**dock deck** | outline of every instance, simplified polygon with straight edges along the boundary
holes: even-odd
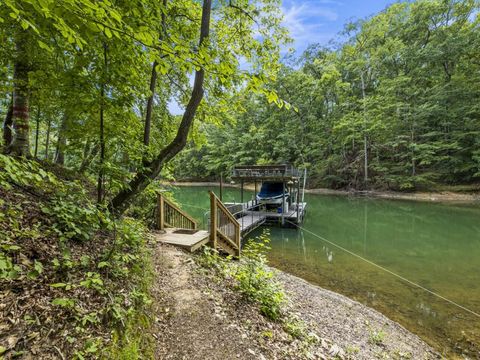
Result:
[[[260,226],[266,221],[266,217],[263,213],[252,211],[250,212],[246,212],[242,217],[238,218],[237,219],[240,225],[240,229],[242,237],[246,235]]]
[[[296,208],[292,209],[282,214],[274,211],[251,211],[249,210],[245,212],[247,217],[250,213],[255,213],[259,216],[265,217],[265,222],[269,223],[281,221],[283,215],[284,220],[287,220],[292,223],[297,224],[302,222],[305,215],[306,209],[306,202],[300,204],[298,212]]]

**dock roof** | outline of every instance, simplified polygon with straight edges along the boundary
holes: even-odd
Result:
[[[256,181],[260,180],[261,181],[298,181],[302,176],[302,172],[290,165],[283,164],[281,165],[245,165],[237,166],[233,169],[232,178],[233,180]]]

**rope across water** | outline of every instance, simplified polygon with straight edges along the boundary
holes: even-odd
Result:
[[[368,263],[373,266],[378,268],[398,278],[407,283],[423,290],[463,310],[479,318],[480,318],[480,313],[478,313],[441,295],[414,282],[390,270],[367,259],[337,244],[332,242],[325,238],[319,235],[292,222],[287,220],[291,224],[304,231],[344,251],[349,254],[358,258]]]

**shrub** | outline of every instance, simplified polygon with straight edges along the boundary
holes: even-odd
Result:
[[[259,304],[260,312],[267,317],[273,320],[278,320],[282,314],[282,308],[286,300],[286,296],[282,287],[274,278],[274,273],[267,265],[266,252],[270,249],[268,245],[270,241],[268,232],[265,231],[262,235],[248,241],[243,250],[241,260],[233,270],[232,275],[236,282],[236,287],[246,298]]]

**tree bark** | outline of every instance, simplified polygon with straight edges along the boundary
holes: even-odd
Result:
[[[29,138],[29,96],[28,92],[29,72],[29,67],[27,47],[27,33],[23,30],[18,30],[15,40],[16,44],[16,57],[14,67],[14,80],[13,111],[12,118],[14,133],[13,139],[6,152],[19,156],[30,157]]]
[[[202,68],[196,72],[191,96],[184,113],[176,135],[172,142],[163,149],[159,153],[154,160],[146,162],[144,167],[130,182],[126,188],[118,193],[112,200],[109,205],[110,211],[120,214],[125,211],[128,206],[135,196],[146,188],[150,182],[158,176],[164,165],[183,149],[186,145],[188,134],[194,120],[196,112],[203,98],[204,92],[203,85],[206,71]],[[201,47],[208,37],[210,30],[211,0],[203,0],[202,16],[199,43]]]
[[[34,158],[37,158],[38,152],[39,133],[40,119],[40,106],[38,105],[37,107],[36,122],[35,142],[34,154]]]
[[[98,179],[97,184],[97,201],[99,204],[103,202],[104,196],[104,176],[105,146],[104,125],[105,95],[106,79],[108,59],[107,58],[107,46],[105,42],[103,46],[104,54],[104,71],[103,78],[101,86],[100,101],[101,101],[100,108],[99,140],[100,150],[100,159]]]
[[[156,84],[157,80],[157,74],[156,67],[158,63],[155,59],[152,66],[152,70],[150,82],[150,95],[147,102],[144,131],[144,137],[143,142],[145,146],[149,146],[150,138],[151,120],[153,109],[153,105],[155,93]]]
[[[150,91],[150,95],[147,101],[145,121],[144,132],[144,136],[143,143],[147,148],[150,142],[151,125],[151,121],[153,110],[153,106],[158,73],[157,74],[156,68],[158,64],[157,60],[155,60],[152,65],[152,69],[150,81],[150,85],[149,89]],[[166,17],[164,12],[162,12],[161,20],[162,19],[160,40],[164,39],[164,34],[166,30]],[[166,9],[167,4],[167,0],[163,0],[164,9]]]
[[[48,161],[49,159],[49,150],[50,136],[51,124],[51,120],[49,117],[47,127],[46,141],[45,146],[45,160]]]
[[[55,163],[63,166],[65,162],[65,155],[66,139],[66,135],[65,133],[67,128],[67,124],[68,118],[66,114],[67,113],[64,113],[62,119],[61,125],[58,132],[57,147],[56,145],[55,157],[54,161]]]
[[[13,99],[8,108],[8,109],[3,125],[3,140],[5,152],[8,149],[12,141],[12,134],[13,114]]]

